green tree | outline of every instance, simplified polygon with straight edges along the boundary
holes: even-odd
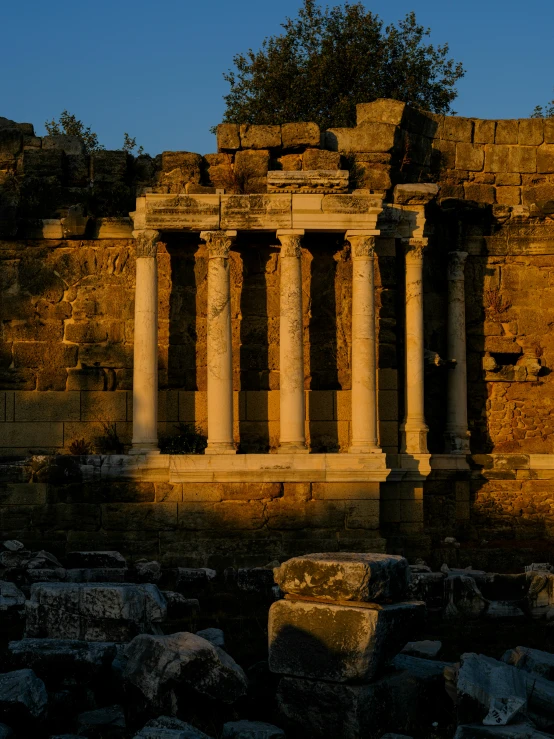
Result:
[[[379,16],[365,9],[361,3],[346,3],[331,8],[319,6],[315,0],[305,0],[296,19],[287,18],[282,25],[285,32],[265,39],[260,50],[235,55],[234,68],[223,75],[231,89],[224,98],[226,103],[224,121],[266,124],[301,121],[315,121],[323,128],[355,125],[355,104],[385,97],[404,101],[416,107],[442,113],[449,112],[451,104],[457,95],[455,85],[464,74],[463,65],[448,58],[448,43],[436,47],[425,42],[431,32],[417,23],[415,13],[410,13],[396,25],[384,26]]]
[[[554,117],[554,99],[544,106],[537,105],[534,109],[533,113],[531,114],[531,118],[537,118]]]
[[[99,142],[97,134],[92,131],[90,127],[86,127],[83,122],[76,118],[76,116],[65,110],[61,114],[58,121],[54,119],[45,122],[45,127],[49,135],[58,135],[62,134],[76,136],[83,140],[87,154],[106,149]],[[125,131],[123,145],[120,150],[130,153],[137,147],[135,137],[132,137]],[[136,155],[140,155],[144,153],[143,147],[139,146]]]

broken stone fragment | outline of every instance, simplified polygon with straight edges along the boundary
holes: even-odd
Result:
[[[0,612],[5,612],[15,610],[24,606],[25,602],[25,596],[14,583],[7,581],[0,581]]]
[[[281,729],[271,724],[264,722],[242,720],[225,723],[222,730],[221,739],[285,739],[285,732]]]
[[[107,583],[36,583],[31,588],[30,598],[26,603],[26,637],[65,639],[81,639],[87,641],[128,641],[139,633],[151,633],[157,628],[156,624],[164,620],[167,614],[167,608],[165,600],[156,586],[151,584]]]
[[[134,568],[138,582],[148,582],[155,583],[159,581],[161,577],[161,565],[156,561],[138,560],[135,564]]]
[[[90,679],[109,672],[111,665],[117,654],[117,645],[113,643],[91,642],[76,640],[50,639],[39,639],[32,638],[19,641],[11,641],[8,646],[10,663],[16,668],[31,668],[41,678],[47,680],[61,680],[68,677]]]
[[[75,551],[67,554],[65,560],[66,567],[71,568],[126,568],[127,564],[125,559],[118,551]]]
[[[276,602],[270,607],[268,632],[269,640],[269,667],[274,673],[342,682],[357,680],[372,680],[383,665],[398,653],[410,633],[417,632],[424,622],[425,605],[419,602],[403,603],[384,606],[373,604],[342,605],[304,600],[285,599]]]
[[[381,602],[399,600],[407,597],[410,578],[410,573],[407,560],[400,556],[375,553],[368,554],[340,553],[308,554],[290,559],[274,570],[275,580],[283,592],[334,601],[360,601]]]
[[[25,549],[25,547],[23,543],[17,540],[7,540],[3,542],[3,547],[8,550],[14,552]]]
[[[135,735],[134,739],[210,739],[210,737],[198,729],[191,725],[174,717],[165,716],[161,716],[157,718],[150,720],[139,733]]]
[[[402,650],[402,654],[429,659],[436,658],[440,652],[442,645],[441,641],[426,640],[421,641],[408,642]]]
[[[78,731],[78,735],[94,739],[102,737],[107,737],[114,739],[126,737],[126,724],[124,711],[122,706],[116,705],[98,709],[82,713],[77,717]]]
[[[30,668],[0,674],[0,720],[6,720],[11,723],[12,721],[44,718],[48,702],[48,695],[44,684]]]
[[[174,713],[177,699],[174,693],[175,686],[179,686],[179,697],[185,688],[201,696],[227,703],[232,703],[247,692],[247,679],[245,673],[225,652],[199,636],[188,632],[180,632],[165,636],[140,635],[134,638],[125,650],[124,681],[138,689],[152,706]]]
[[[548,680],[554,680],[554,654],[549,653],[541,650],[519,646],[514,649],[507,650],[502,657],[503,662],[524,671],[538,675]]]

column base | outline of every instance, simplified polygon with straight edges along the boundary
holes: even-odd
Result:
[[[444,435],[445,443],[445,451],[449,454],[453,454],[466,455],[470,453],[470,431],[446,431]]]
[[[348,453],[353,454],[381,454],[382,450],[379,446],[370,444],[352,444],[348,449]]]
[[[208,445],[204,451],[204,454],[209,455],[236,455],[236,447],[234,443],[228,442],[214,442],[210,443],[208,440]]]
[[[308,454],[309,450],[305,443],[304,444],[295,442],[281,442],[277,450],[277,454]]]
[[[133,455],[146,454],[150,455],[155,454],[161,454],[157,443],[139,442],[133,442],[131,448],[127,454]]]
[[[400,452],[410,454],[428,454],[427,439],[428,427],[424,425],[416,427],[409,427],[405,424],[401,424],[401,447]]]

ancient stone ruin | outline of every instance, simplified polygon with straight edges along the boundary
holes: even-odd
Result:
[[[554,119],[480,120],[425,113],[389,99],[357,105],[357,126],[322,131],[312,122],[265,126],[224,123],[217,128],[217,153],[165,152],[155,157],[108,150],[87,154],[80,138],[36,135],[32,125],[0,118],[0,559],[0,720],[18,736],[215,737],[343,736],[354,739],[402,733],[416,737],[542,737],[553,729],[550,621],[554,610],[552,521],[554,310]]]

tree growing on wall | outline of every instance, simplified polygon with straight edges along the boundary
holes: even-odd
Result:
[[[80,120],[66,110],[61,113],[58,122],[54,119],[45,122],[45,127],[49,135],[58,135],[62,134],[76,136],[80,138],[83,142],[87,153],[103,150],[106,148],[99,143],[98,136]],[[120,150],[132,153],[136,146],[136,138],[131,136],[125,131],[123,145]],[[137,155],[143,154],[143,146],[137,148]]]
[[[544,106],[537,105],[531,115],[532,118],[554,117],[554,99]]]
[[[231,89],[224,98],[226,103],[224,121],[263,124],[277,124],[290,121],[315,121],[323,128],[355,125],[355,105],[382,97],[397,99],[421,108],[440,113],[449,112],[456,95],[456,83],[464,74],[463,66],[449,57],[449,44],[434,46],[425,41],[431,32],[417,23],[415,13],[410,13],[396,25],[384,26],[380,18],[359,3],[346,3],[330,8],[321,6],[314,0],[305,0],[296,19],[287,18],[283,25],[284,33],[266,38],[258,51],[249,50],[234,57],[234,68],[223,75]]]

